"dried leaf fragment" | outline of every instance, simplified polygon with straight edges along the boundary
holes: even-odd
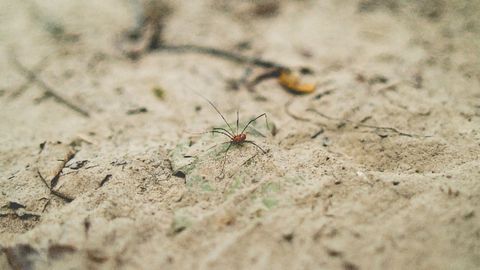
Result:
[[[279,75],[278,80],[279,84],[291,91],[298,94],[307,94],[313,92],[316,88],[316,84],[312,83],[301,83],[299,77],[290,71],[286,70],[282,70]]]

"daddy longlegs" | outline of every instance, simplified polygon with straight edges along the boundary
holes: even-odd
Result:
[[[225,168],[225,164],[227,157],[228,152],[232,145],[242,145],[245,143],[251,144],[261,150],[264,155],[268,152],[258,145],[253,141],[247,139],[247,135],[246,131],[249,126],[261,117],[265,117],[267,129],[269,129],[269,127],[266,112],[256,117],[249,121],[239,133],[239,111],[237,110],[236,128],[234,132],[234,130],[223,115],[218,109],[211,101],[204,97],[199,95],[204,99],[211,105],[220,116],[226,124],[229,130],[222,128],[215,127],[211,130],[205,133],[221,134],[229,138],[229,141],[221,143],[221,145],[225,144],[229,144],[225,152],[225,155],[222,164],[222,175]]]

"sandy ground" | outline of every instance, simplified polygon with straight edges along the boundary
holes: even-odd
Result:
[[[479,1],[346,1],[237,1],[217,0],[135,4],[135,1],[27,1],[1,0],[0,5],[0,269],[450,269],[480,269],[480,38]],[[278,62],[295,70],[307,66],[314,74],[300,76],[302,81],[318,83],[315,93],[297,96],[281,87],[275,79],[265,80],[249,90],[241,81],[248,70],[247,82],[267,69],[198,53],[179,54],[171,51],[147,50],[149,29],[138,37],[125,34],[135,28],[142,5],[160,29],[158,42],[207,46]],[[212,108],[197,92],[213,101],[236,130],[235,111],[240,109],[240,126],[259,114],[268,113],[269,126],[261,117],[248,137],[268,152],[264,154],[250,143],[232,147],[224,160],[227,146],[223,135],[195,134],[216,127],[229,128]]]

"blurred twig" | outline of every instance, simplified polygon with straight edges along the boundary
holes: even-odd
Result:
[[[14,99],[18,97],[24,93],[30,86],[34,81],[32,77],[27,77],[27,80],[21,85],[12,92],[9,97],[10,99]],[[32,70],[32,72],[34,72],[36,74],[40,73],[45,67],[46,65],[46,63],[45,63],[48,57],[46,57],[40,61]]]
[[[322,117],[330,120],[342,122],[340,123],[348,123],[358,127],[371,128],[369,129],[384,130],[389,131],[395,133],[400,136],[413,137],[424,137],[422,138],[430,137],[432,136],[427,135],[422,135],[414,134],[403,132],[395,128],[391,127],[387,127],[379,126],[364,124],[361,122],[357,122],[346,119],[343,119],[329,116],[313,108],[308,108],[307,111],[313,112]]]
[[[69,196],[62,193],[53,189],[53,187],[49,185],[48,184],[46,180],[38,170],[37,169],[37,173],[41,180],[49,190],[51,194],[52,194],[62,199],[67,202],[69,202],[73,201],[73,198],[69,197]],[[61,173],[61,170],[60,171]]]
[[[63,23],[61,23],[58,19],[54,19],[53,14],[45,13],[35,1],[27,0],[22,0],[28,5],[28,9],[32,16],[42,27],[45,31],[49,33],[52,37],[58,41],[77,42],[80,36],[78,33],[72,33],[67,31]]]
[[[63,97],[55,90],[44,82],[36,73],[36,72],[29,69],[19,62],[17,58],[14,53],[11,53],[11,58],[12,62],[17,69],[30,81],[35,82],[44,90],[46,95],[54,98],[58,102],[75,111],[83,116],[88,118],[90,116],[88,111],[73,103],[69,101]]]
[[[265,68],[275,68],[289,70],[289,68],[281,64],[274,62],[255,57],[250,57],[239,54],[225,50],[209,47],[197,45],[190,44],[178,45],[171,45],[163,44],[158,47],[158,50],[180,53],[196,53],[205,54],[225,59],[236,63],[243,64],[248,64]]]
[[[144,41],[132,50],[123,50],[128,56],[135,59],[142,53],[154,51],[164,51],[178,53],[197,53],[209,55],[225,59],[236,63],[245,64],[249,64],[260,67],[267,68],[276,68],[289,70],[289,68],[276,62],[264,60],[256,57],[249,57],[233,52],[225,50],[204,46],[192,44],[168,44],[163,41],[162,35],[166,20],[173,11],[172,7],[162,1],[157,0],[149,1],[142,3],[137,0],[130,0],[136,23],[128,33],[131,41],[139,39]]]

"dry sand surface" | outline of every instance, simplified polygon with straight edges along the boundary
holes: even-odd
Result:
[[[291,0],[245,1],[234,0],[180,1],[87,0],[81,1],[0,0],[0,269],[453,269],[480,269],[480,1],[433,0],[411,1],[342,0],[338,1]],[[203,53],[190,45],[221,49],[234,54],[268,60],[293,70],[302,83],[318,83],[314,93],[299,95],[283,89],[276,77],[260,79],[273,69],[247,61]],[[229,147],[227,135],[197,134],[215,127],[230,129],[207,101],[196,93],[214,102],[236,132],[236,110],[240,110],[240,127],[262,112],[268,114],[268,126],[262,116],[249,130],[248,137],[266,152],[249,143]],[[172,50],[188,43],[187,51]]]

